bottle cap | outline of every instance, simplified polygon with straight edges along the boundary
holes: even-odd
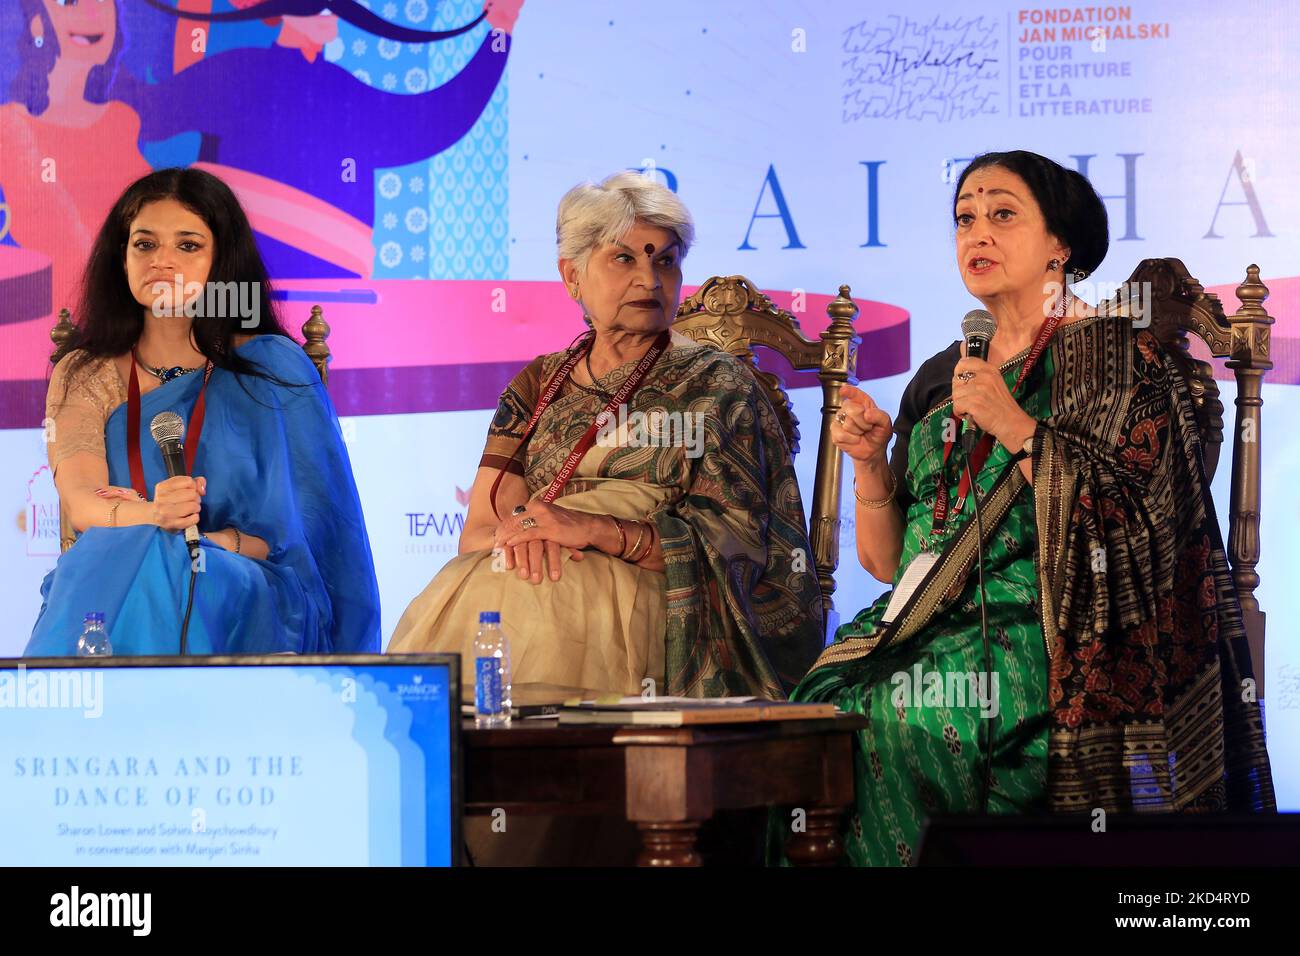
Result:
[[[500,624],[500,611],[482,611],[479,616],[480,624]]]

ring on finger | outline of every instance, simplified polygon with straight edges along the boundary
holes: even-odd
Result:
[[[970,380],[974,377],[974,373],[970,371],[963,371],[957,374],[957,378],[962,381],[965,382]]]
[[[527,530],[537,527],[537,521],[533,516],[528,516],[523,519],[521,523],[521,529]]]
[[[512,515],[517,516],[526,513],[526,505],[522,504],[518,504],[512,511]]]
[[[836,418],[837,422],[843,425],[846,420],[846,414],[842,410],[837,413]]]

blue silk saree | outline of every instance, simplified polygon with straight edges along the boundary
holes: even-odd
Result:
[[[229,552],[205,538],[195,574],[194,600],[187,641],[189,654],[358,653],[378,652],[380,619],[378,588],[361,506],[334,408],[312,363],[298,345],[283,335],[259,335],[235,350],[282,383],[214,368],[207,385],[206,412],[193,472],[208,481],[199,524],[201,533],[233,527],[266,540],[270,552],[264,561]],[[177,655],[192,564],[182,535],[148,525],[115,528],[93,527],[82,533],[42,583],[43,604],[25,653],[28,657],[73,655],[86,612],[103,611],[116,655]],[[201,374],[177,378],[141,396],[141,448],[147,493],[167,477],[161,454],[148,431],[156,414],[169,409],[188,421],[202,383]],[[130,487],[126,434],[127,406],[123,402],[108,417],[105,434],[110,484]]]

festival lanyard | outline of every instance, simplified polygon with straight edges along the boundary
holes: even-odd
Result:
[[[134,353],[132,359],[128,393],[127,426],[127,438],[128,460],[132,487],[143,500],[147,498],[142,461],[140,431],[141,409],[141,396]],[[187,428],[184,446],[185,450],[186,473],[192,475],[198,445],[202,430],[205,412],[205,389],[213,368],[212,362],[208,362],[204,371],[204,377]]]
[[[574,447],[550,485],[540,498],[549,504],[557,498],[594,442],[600,429],[637,388],[669,345],[671,337],[670,330],[664,330],[637,364],[628,378],[606,404]],[[526,445],[542,414],[551,403],[585,352],[581,349],[562,364],[543,390],[515,453]],[[491,504],[496,514],[496,493],[505,473],[504,467],[498,474],[490,493]]]
[[[1064,315],[1069,296],[1063,296],[1060,306],[1045,320],[1031,349],[1023,363],[1011,393],[1014,397],[1037,363]],[[943,533],[949,516],[949,491],[945,477],[946,467],[956,441],[947,440],[944,447],[943,464],[936,478],[936,499],[933,512],[931,535]],[[971,453],[969,473],[964,469],[959,481],[958,496],[952,511],[960,513],[970,492],[970,477],[978,474],[993,448],[995,440],[991,434],[984,434]]]

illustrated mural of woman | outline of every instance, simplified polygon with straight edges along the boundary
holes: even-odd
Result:
[[[159,83],[145,84],[126,74],[119,77],[120,95],[140,112],[144,141],[164,140],[193,130],[203,134],[196,163],[224,178],[236,190],[258,233],[273,240],[262,244],[272,275],[302,277],[369,276],[373,260],[374,193],[370,185],[375,170],[403,165],[436,155],[456,143],[475,125],[496,89],[508,58],[510,35],[524,0],[488,0],[480,17],[449,31],[421,31],[391,23],[355,3],[314,0],[239,0],[234,10],[206,13],[180,9],[167,0],[146,0],[150,5],[188,22],[235,23],[282,17],[280,37],[272,48],[243,47],[212,52]],[[465,34],[486,19],[492,28],[469,63],[449,81],[418,95],[374,89],[342,67],[315,56],[330,34],[316,29],[314,21],[341,18],[379,38],[406,43],[433,42]]]
[[[75,299],[78,270],[88,254],[96,227],[126,184],[150,171],[146,154],[184,134],[198,134],[196,152],[186,158],[168,155],[166,164],[195,165],[220,175],[236,191],[259,237],[259,244],[273,276],[302,278],[370,275],[373,263],[374,171],[432,157],[460,140],[474,126],[498,86],[508,55],[511,31],[524,0],[488,0],[480,16],[453,30],[432,33],[396,25],[351,2],[325,4],[316,0],[232,0],[233,9],[203,12],[194,1],[182,8],[160,0],[128,6],[116,0],[22,0],[0,13],[10,31],[17,11],[17,70],[0,113],[1,236],[28,251],[19,269],[0,266],[0,280],[11,273],[43,301],[15,310],[4,300],[0,380],[35,379],[48,353],[49,316]],[[318,54],[336,33],[339,18],[382,38],[402,42],[426,42],[459,36],[487,20],[492,28],[469,63],[448,82],[420,94],[377,90]],[[280,28],[271,46],[218,47],[209,36],[206,55],[181,57],[182,42],[196,23],[233,24],[266,19]],[[155,46],[167,17],[176,17],[176,52],[165,65],[144,44]],[[41,255],[52,262],[46,301]],[[38,265],[41,282],[26,281]]]
[[[18,44],[18,71],[11,88],[11,101],[0,104],[0,182],[8,208],[7,229],[15,244],[47,254],[53,262],[50,311],[68,305],[74,297],[76,281],[104,215],[127,184],[150,170],[138,147],[141,120],[133,108],[108,96],[125,40],[115,0],[18,0],[22,21]]]

